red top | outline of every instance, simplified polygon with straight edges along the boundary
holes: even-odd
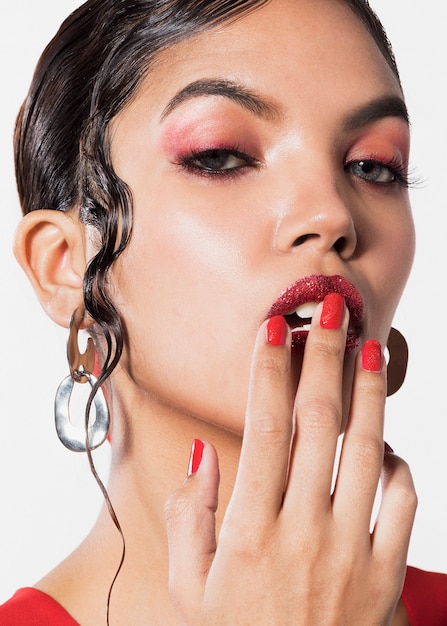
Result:
[[[0,606],[0,624],[3,626],[80,626],[66,611],[61,605],[48,595],[34,588],[25,588],[17,591],[11,599],[4,604]]]
[[[447,574],[440,574],[423,571],[412,567],[408,567],[402,598],[410,621],[411,626],[447,626]],[[5,626],[81,626],[56,601],[46,594],[33,588],[25,588],[17,591],[13,597],[0,607],[0,625]]]
[[[408,567],[402,596],[402,600],[405,606],[411,626],[447,626],[447,574],[433,573],[410,567]]]

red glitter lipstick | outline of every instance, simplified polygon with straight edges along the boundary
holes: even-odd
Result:
[[[322,275],[310,275],[297,281],[285,289],[271,307],[267,316],[268,318],[278,315],[284,316],[293,330],[292,335],[292,351],[297,352],[303,350],[309,331],[303,327],[310,323],[311,319],[301,318],[295,313],[297,308],[307,303],[320,303],[328,293],[338,293],[343,296],[350,315],[350,320],[346,343],[346,353],[352,352],[359,344],[361,323],[364,315],[364,306],[362,297],[356,288],[344,277],[337,275],[328,276]]]

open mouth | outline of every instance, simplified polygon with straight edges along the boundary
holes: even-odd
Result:
[[[345,352],[349,353],[359,345],[361,330],[361,324],[364,314],[364,306],[362,298],[357,289],[348,280],[341,276],[312,275],[297,281],[285,289],[272,306],[267,317],[271,317],[275,315],[283,315],[292,331],[292,352],[301,352],[304,348],[314,313],[318,303],[322,301],[328,293],[338,293],[343,296],[350,314],[350,319],[346,342]]]
[[[291,313],[284,316],[286,320],[292,331],[309,331],[312,320],[313,315],[317,306],[317,302],[307,302],[303,304],[298,306],[295,311]]]

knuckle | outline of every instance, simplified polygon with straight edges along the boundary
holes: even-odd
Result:
[[[264,354],[260,356],[259,355],[256,365],[257,370],[259,375],[264,379],[272,380],[274,381],[283,379],[285,369],[283,361],[277,354]]]
[[[332,431],[334,428],[338,431],[342,418],[342,408],[339,403],[329,398],[319,397],[306,397],[297,400],[297,412],[300,431],[306,431],[309,433],[314,433],[318,436],[322,432]]]
[[[374,376],[368,375],[360,377],[356,384],[357,390],[363,397],[370,400],[384,403],[386,396],[387,389],[386,378],[384,374],[375,373]]]
[[[351,453],[357,460],[361,466],[372,461],[376,462],[380,466],[383,461],[383,443],[381,439],[372,435],[365,433],[357,433],[351,438],[350,445],[350,449]]]
[[[418,504],[418,498],[409,466],[403,459],[395,455],[388,456],[384,464],[384,472],[385,476],[384,485],[387,488],[390,484],[394,493],[394,497],[402,520],[410,519],[414,518]]]
[[[325,363],[330,359],[331,360],[336,359],[338,363],[344,358],[345,352],[345,341],[341,334],[331,334],[324,332],[318,334],[318,336],[314,336],[312,340],[312,349],[314,356],[314,358]]]
[[[410,469],[407,463],[401,459],[398,460],[400,475],[400,497],[403,504],[407,509],[409,511],[416,511],[418,503],[418,498],[412,478]]]
[[[277,445],[282,443],[285,441],[288,443],[292,434],[292,421],[290,415],[290,419],[284,419],[275,414],[255,413],[252,420],[251,429],[259,441],[264,441],[266,445]]]
[[[164,512],[166,524],[168,531],[173,530],[181,526],[190,508],[190,503],[183,487],[181,487],[166,500],[164,508]]]
[[[272,539],[268,534],[262,523],[252,519],[245,522],[238,521],[237,523],[233,523],[229,522],[219,537],[219,543],[228,545],[234,559],[247,564],[254,564],[259,563],[260,559],[270,550]]]
[[[412,489],[408,488],[404,489],[404,493],[402,495],[402,499],[407,509],[408,513],[413,514],[416,512],[418,504],[418,497],[416,492],[414,488]]]

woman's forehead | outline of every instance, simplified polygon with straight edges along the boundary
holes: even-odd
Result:
[[[335,0],[274,0],[235,21],[225,23],[173,45],[159,54],[140,90],[147,91],[150,101],[159,107],[162,117],[182,101],[203,95],[208,90],[212,95],[226,94],[226,85],[234,82],[243,86],[239,91],[240,105],[264,108],[264,113],[275,113],[293,94],[319,101],[324,91],[331,91],[332,100],[358,93],[359,105],[370,97],[376,98],[385,93],[402,96],[398,81],[369,32],[343,1]],[[257,100],[250,97],[251,91],[261,92],[265,96]]]

